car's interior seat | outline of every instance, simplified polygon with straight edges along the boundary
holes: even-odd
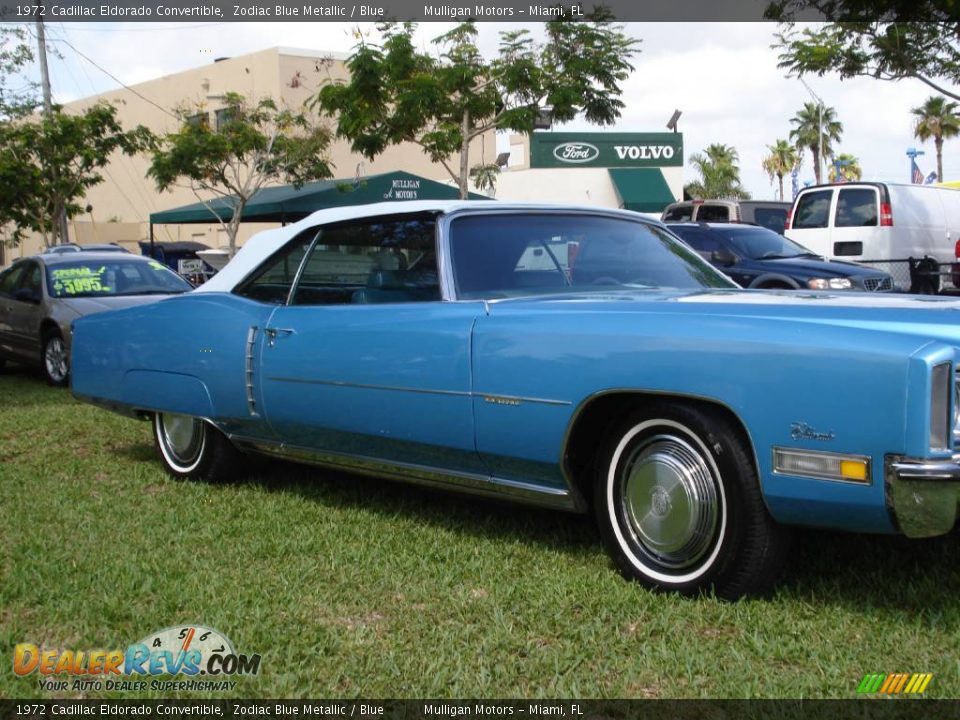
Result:
[[[354,304],[369,304],[399,302],[408,302],[414,299],[413,295],[404,283],[402,272],[393,270],[387,270],[377,267],[370,271],[365,287],[354,292],[350,302]]]

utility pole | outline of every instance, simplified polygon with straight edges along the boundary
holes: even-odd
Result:
[[[45,30],[43,22],[43,0],[37,0],[37,5],[41,8],[38,12],[36,26],[43,98],[45,118],[49,119],[52,114],[52,94],[48,68],[45,35]],[[65,209],[60,201],[56,200],[54,209],[55,221],[58,232],[60,244],[69,242],[67,219]],[[58,174],[56,167],[48,169],[56,178]]]
[[[799,77],[801,83],[815,101],[817,105],[818,117],[818,153],[817,174],[818,182],[823,182],[823,165],[824,161],[823,152],[823,117],[822,117],[824,106],[823,102],[803,79]]]

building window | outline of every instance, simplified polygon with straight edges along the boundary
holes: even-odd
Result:
[[[215,111],[215,120],[216,130],[220,130],[235,118],[236,110],[232,107],[228,107],[226,108],[222,108]]]
[[[209,128],[209,114],[205,112],[202,112],[185,117],[185,125],[195,128]]]

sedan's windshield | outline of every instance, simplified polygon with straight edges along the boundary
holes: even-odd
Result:
[[[715,227],[714,230],[724,236],[741,256],[751,259],[779,259],[804,256],[816,256],[810,250],[787,238],[768,229],[756,227],[725,227],[721,229]]]
[[[47,280],[50,295],[57,298],[76,297],[93,297],[183,293],[193,288],[188,282],[158,262],[149,260],[137,261],[126,259],[122,261],[87,261],[79,260],[51,265],[46,268]]]
[[[687,289],[736,287],[689,248],[659,228],[632,220],[600,216],[543,213],[539,214],[473,215],[455,219],[451,226],[451,243],[454,273],[459,296],[465,298],[492,298],[522,295],[598,291],[622,288],[670,288]]]

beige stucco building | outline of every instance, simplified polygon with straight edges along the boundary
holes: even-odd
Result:
[[[116,104],[120,121],[126,129],[141,124],[160,134],[177,130],[179,123],[174,109],[198,106],[215,124],[217,110],[223,109],[225,92],[236,92],[255,100],[270,96],[289,108],[299,109],[323,84],[346,78],[345,55],[318,51],[278,47],[232,58],[223,58],[199,67],[66,104],[67,112],[80,111],[101,100]],[[146,176],[149,160],[146,156],[127,157],[118,153],[103,173],[105,182],[91,189],[82,205],[89,204],[92,212],[73,218],[69,224],[70,240],[82,243],[120,242],[136,252],[136,241],[148,239],[150,213],[197,202],[197,198],[188,187],[160,193]],[[373,174],[401,170],[445,183],[451,178],[441,165],[433,163],[420,147],[411,143],[391,147],[372,162],[352,153],[346,141],[336,140],[328,150],[336,178],[353,179]],[[226,244],[226,235],[217,223],[201,225],[162,225],[155,227],[155,240],[196,240],[215,248]],[[471,149],[471,164],[493,162],[497,156],[494,132],[477,139]],[[38,236],[0,254],[0,265],[6,265],[17,257],[33,254],[43,248]],[[252,224],[242,226],[238,242],[242,244],[252,233],[268,226]]]

